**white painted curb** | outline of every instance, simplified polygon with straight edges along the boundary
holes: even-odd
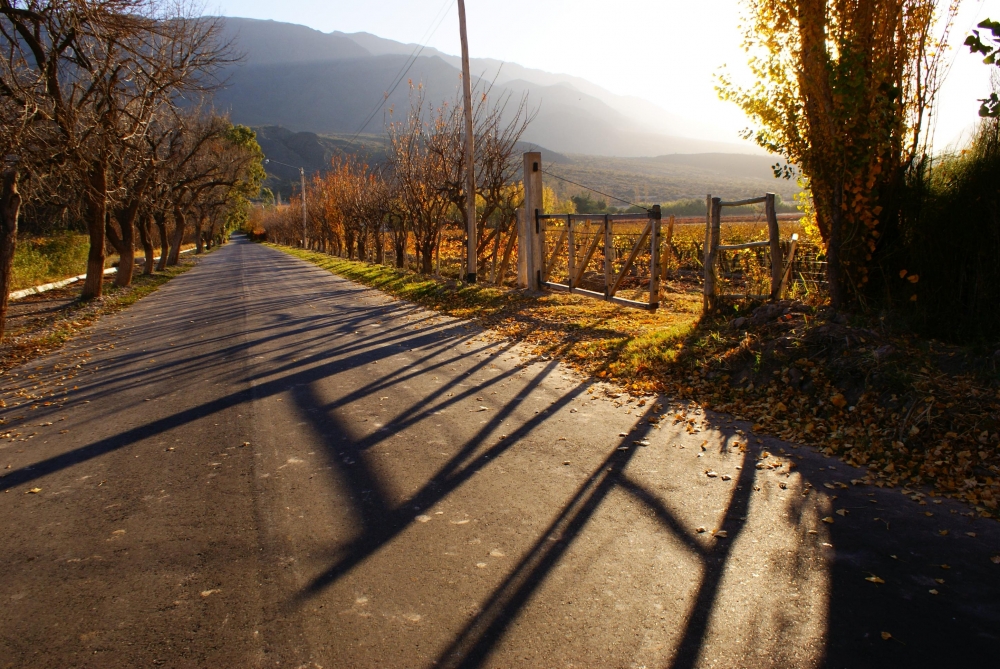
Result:
[[[9,295],[9,300],[14,301],[34,294],[38,294],[55,289],[61,288],[86,278],[86,274],[76,276],[58,281],[11,292]],[[117,273],[117,268],[112,267],[104,270],[103,274],[106,275]],[[196,250],[196,248],[181,250],[181,254],[188,253]],[[144,257],[136,258],[137,265],[141,259],[144,263]],[[157,256],[156,261],[160,260]]]

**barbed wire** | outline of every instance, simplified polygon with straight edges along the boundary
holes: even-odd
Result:
[[[559,180],[572,184],[608,198],[627,204],[631,206],[640,208],[648,212],[649,208],[606,193],[555,174],[543,169],[542,168],[541,172]]]

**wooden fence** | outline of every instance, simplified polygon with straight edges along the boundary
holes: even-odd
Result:
[[[727,202],[719,198],[708,195],[706,199],[707,211],[704,269],[704,308],[706,312],[714,310],[721,299],[749,299],[776,300],[783,294],[792,270],[798,239],[797,234],[793,234],[788,252],[787,259],[783,259],[779,228],[775,205],[775,194],[769,193],[761,197]],[[767,247],[770,267],[770,293],[765,295],[737,294],[722,294],[719,290],[718,268],[720,252],[748,250]],[[730,245],[720,245],[722,207],[734,207],[745,206],[764,203],[766,220],[768,227],[768,240]]]

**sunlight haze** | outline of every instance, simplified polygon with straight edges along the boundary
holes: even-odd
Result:
[[[471,56],[501,59],[528,67],[582,77],[616,94],[635,96],[653,102],[680,119],[663,130],[678,135],[739,144],[739,131],[747,126],[747,120],[735,106],[719,100],[715,91],[715,75],[725,66],[738,75],[744,70],[746,57],[741,47],[739,0],[621,0],[611,3],[588,0],[468,0],[467,5]],[[455,0],[384,0],[378,3],[345,1],[289,0],[279,3],[260,0],[231,0],[206,7],[207,12],[301,24],[326,32],[366,32],[405,43],[424,44],[449,54],[461,53]],[[958,141],[976,121],[977,99],[988,94],[990,71],[961,44],[971,28],[985,17],[1000,17],[1000,0],[966,0],[952,30],[950,58],[954,64],[942,91],[934,143],[939,149]]]

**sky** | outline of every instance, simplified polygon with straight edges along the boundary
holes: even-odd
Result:
[[[741,46],[740,0],[481,0],[466,0],[470,52],[472,56],[494,58],[537,69],[580,76],[614,93],[642,97],[687,120],[674,134],[731,142],[737,141],[739,133],[749,122],[733,104],[719,100],[715,89],[717,72],[727,66],[738,78],[747,58]],[[208,13],[299,23],[322,31],[365,32],[407,43],[426,44],[450,55],[461,53],[456,0],[210,0],[204,9]],[[966,35],[986,16],[1000,21],[1000,0],[964,0],[952,31],[951,68],[940,95],[933,141],[938,149],[959,145],[977,121],[978,100],[990,92],[990,69],[962,45]]]

